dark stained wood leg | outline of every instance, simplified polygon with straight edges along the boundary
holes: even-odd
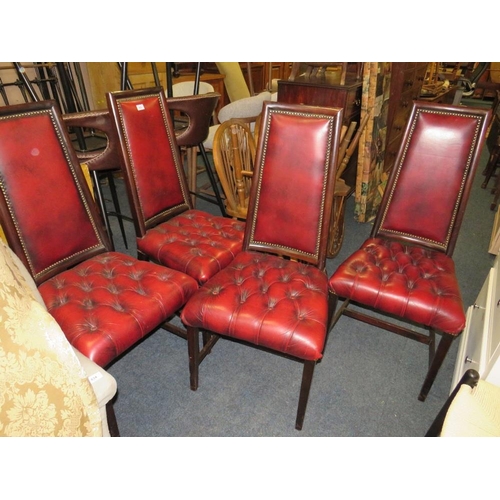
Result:
[[[316,361],[305,361],[304,364],[302,380],[297,414],[295,427],[297,430],[301,430],[303,425],[308,399],[312,382],[314,370],[316,365]]]
[[[443,334],[435,354],[431,363],[419,395],[418,399],[424,402],[431,388],[439,370],[450,347],[455,337],[455,336],[447,334]]]
[[[188,347],[189,361],[190,383],[191,390],[196,391],[198,387],[199,355],[199,329],[192,327],[187,327],[187,337]]]
[[[112,401],[109,401],[106,406],[106,412],[109,431],[111,437],[120,437],[120,435]]]

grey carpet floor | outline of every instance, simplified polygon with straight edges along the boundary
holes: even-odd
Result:
[[[428,354],[426,346],[385,331],[342,317],[330,334],[323,359],[316,368],[303,429],[300,433],[294,427],[302,365],[292,361],[223,339],[219,340],[212,352],[201,364],[199,388],[196,392],[190,391],[186,341],[164,330],[158,330],[108,368],[118,381],[118,395],[114,406],[121,434],[125,437],[265,437],[406,437],[423,436],[449,393],[458,345],[455,341],[426,401],[421,403],[417,398],[427,368]],[[495,258],[487,252],[495,213],[489,209],[492,197],[489,189],[481,189],[482,171],[489,154],[485,148],[454,255],[465,306],[473,303]],[[358,223],[354,217],[354,203],[352,198],[347,202],[345,222],[345,239],[339,255],[327,263],[330,275],[343,259],[358,247],[370,233],[371,223]],[[116,222],[112,220],[116,249],[136,255],[132,223],[126,222],[129,250],[125,249]],[[197,207],[219,214],[216,205],[198,201]],[[122,181],[117,179],[120,194],[125,206]]]

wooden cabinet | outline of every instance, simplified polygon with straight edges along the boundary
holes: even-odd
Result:
[[[299,79],[294,81],[279,80],[278,85],[278,101],[283,102],[324,106],[344,108],[343,124],[348,126],[352,120],[359,123],[361,106],[362,81],[346,81],[346,85],[335,85],[323,83],[303,81]]]
[[[314,105],[321,106],[344,108],[343,125],[349,126],[351,121],[356,121],[359,126],[360,121],[362,81],[347,80],[345,85],[338,85],[323,83],[306,81],[298,79],[293,81],[281,80],[278,83],[278,101],[289,103]],[[356,178],[357,150],[350,159],[347,167],[342,176],[347,185],[354,189]]]
[[[392,63],[389,106],[387,120],[387,133],[384,168],[384,172],[389,172],[394,164],[395,159],[402,140],[402,135],[411,111],[413,101],[419,97],[426,73],[428,64],[427,62],[403,62],[399,63]]]
[[[468,308],[466,326],[461,336],[453,378],[450,391],[455,388],[463,374],[470,368],[477,370],[482,379],[500,386],[500,281],[499,277],[500,259],[498,256],[474,304]]]

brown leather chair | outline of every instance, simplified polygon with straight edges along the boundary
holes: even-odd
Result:
[[[199,332],[209,331],[214,335],[232,339],[288,357],[304,364],[302,382],[296,420],[296,429],[302,428],[315,365],[323,356],[330,315],[327,276],[325,272],[326,250],[334,187],[342,114],[339,109],[266,102],[264,105],[256,156],[243,250],[232,263],[201,287],[184,308],[181,318],[187,326],[191,384],[192,391],[197,389],[199,365],[205,350],[199,350]]]
[[[181,162],[177,140],[182,141],[182,135],[176,138],[166,98],[161,88],[111,92],[107,97],[121,145],[124,176],[136,232],[138,256],[142,259],[150,259],[165,266],[184,272],[201,284],[205,282],[231,262],[242,247],[244,223],[226,217],[216,216],[193,208],[185,173]],[[196,101],[204,99],[207,95],[191,96]]]
[[[63,120],[69,128],[80,132],[85,144],[85,130],[90,130],[94,133],[99,132],[105,135],[106,143],[105,147],[96,150],[88,149],[77,151],[77,156],[81,164],[85,164],[91,175],[95,196],[109,236],[113,241],[113,235],[108,217],[113,216],[117,218],[125,247],[128,248],[128,244],[123,220],[132,221],[130,217],[124,214],[121,209],[114,179],[114,174],[120,171],[120,147],[114,126],[107,110],[96,110],[85,112],[77,112],[63,115]],[[107,181],[115,210],[107,209],[101,182],[104,178]]]
[[[49,312],[53,316],[72,345],[83,354],[102,367],[106,366],[163,324],[175,314],[198,287],[197,281],[183,273],[112,251],[112,245],[106,233],[56,103],[51,100],[23,105],[0,107],[0,221],[9,245],[32,275]]]
[[[452,342],[464,329],[465,315],[452,256],[469,195],[474,175],[484,142],[489,112],[484,110],[420,102],[416,102],[413,107],[398,155],[392,171],[369,239],[337,268],[329,282],[331,290],[343,303],[334,316],[332,326],[342,314],[391,331],[429,346],[429,366],[418,400],[425,400]],[[351,305],[360,306],[366,311],[373,310],[378,314],[370,315]],[[441,339],[436,351],[436,334],[441,334]],[[410,322],[416,328],[406,328],[403,322]]]
[[[226,216],[225,207],[220,192],[217,179],[209,160],[203,143],[207,137],[214,112],[221,94],[213,92],[205,94],[187,96],[171,97],[167,98],[167,104],[170,111],[179,113],[181,118],[187,121],[187,125],[176,132],[176,140],[179,147],[187,149],[188,181],[188,185],[192,198],[193,207],[196,203],[196,197],[218,205],[222,215]],[[208,195],[198,188],[197,180],[198,176],[197,155],[198,150],[201,154],[214,196]]]

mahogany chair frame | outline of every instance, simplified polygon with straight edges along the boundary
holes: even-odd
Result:
[[[387,184],[371,233],[370,237],[397,242],[410,247],[419,247],[442,253],[451,258],[455,247],[475,174],[484,142],[490,114],[489,110],[422,102],[417,101],[413,105],[397,158]],[[455,121],[465,120],[468,124],[463,126],[463,133],[471,143],[463,146],[468,150],[464,154],[462,179],[450,218],[447,222],[445,234],[442,241],[430,239],[426,236],[425,229],[412,224],[407,228],[398,231],[391,228],[395,218],[394,208],[390,224],[385,220],[396,195],[399,180],[405,167],[405,163],[410,156],[413,133],[417,129],[420,117],[430,116],[434,114],[447,118],[452,126]],[[429,346],[429,367],[418,398],[421,402],[425,400],[438,372],[453,341],[460,334],[451,334],[435,328],[408,321],[406,327],[404,319],[386,312],[375,310],[371,307],[337,294],[331,289],[336,301],[341,299],[342,303],[333,317],[330,328],[334,327],[340,316],[344,315],[389,331]],[[370,311],[380,313],[388,319],[382,319],[378,314],[372,315]],[[436,334],[442,335],[436,349]],[[354,284],[354,279],[346,278],[346,282]],[[425,152],[419,151],[421,161]],[[330,278],[331,283],[338,270]],[[445,134],[440,141],[446,142]],[[449,144],[452,149],[455,144]],[[415,213],[414,218],[419,218]]]
[[[303,363],[303,372],[295,425],[296,430],[302,429],[315,366],[321,357],[326,343],[326,336],[333,311],[333,299],[325,287],[324,303],[316,297],[313,316],[318,313],[318,321],[311,321],[317,326],[311,330],[307,328],[293,340],[281,338],[281,328],[287,328],[289,318],[282,317],[271,334],[272,323],[256,319],[260,332],[268,330],[266,340],[250,341],[244,325],[239,325],[239,332],[236,318],[226,325],[226,314],[233,316],[226,302],[239,304],[240,294],[250,293],[243,289],[237,290],[246,262],[256,280],[264,268],[291,264],[282,274],[311,273],[309,290],[319,290],[319,282],[326,278],[326,261],[329,224],[332,209],[342,116],[341,109],[272,102],[265,102],[258,139],[255,166],[251,189],[243,250],[228,267],[206,283],[188,302],[180,315],[187,326],[191,390],[197,390],[201,356],[199,348],[199,333],[207,332]],[[207,321],[219,324],[217,332],[207,328],[199,318],[210,308],[216,319],[207,317]],[[321,337],[321,353],[303,353],[316,343],[312,335]],[[270,304],[276,300],[271,291],[267,297],[265,280],[258,288]],[[283,302],[298,307],[294,292],[290,290],[290,301],[283,298]],[[309,190],[305,189],[299,175],[309,175]],[[325,330],[321,333],[320,318],[324,311]],[[302,134],[310,127],[309,144]],[[302,215],[302,230],[298,230],[296,224]],[[300,196],[290,198],[290,192],[300,192]],[[231,334],[220,332],[227,327],[231,330]],[[308,338],[303,345],[302,335]],[[216,299],[220,293],[222,302]]]

